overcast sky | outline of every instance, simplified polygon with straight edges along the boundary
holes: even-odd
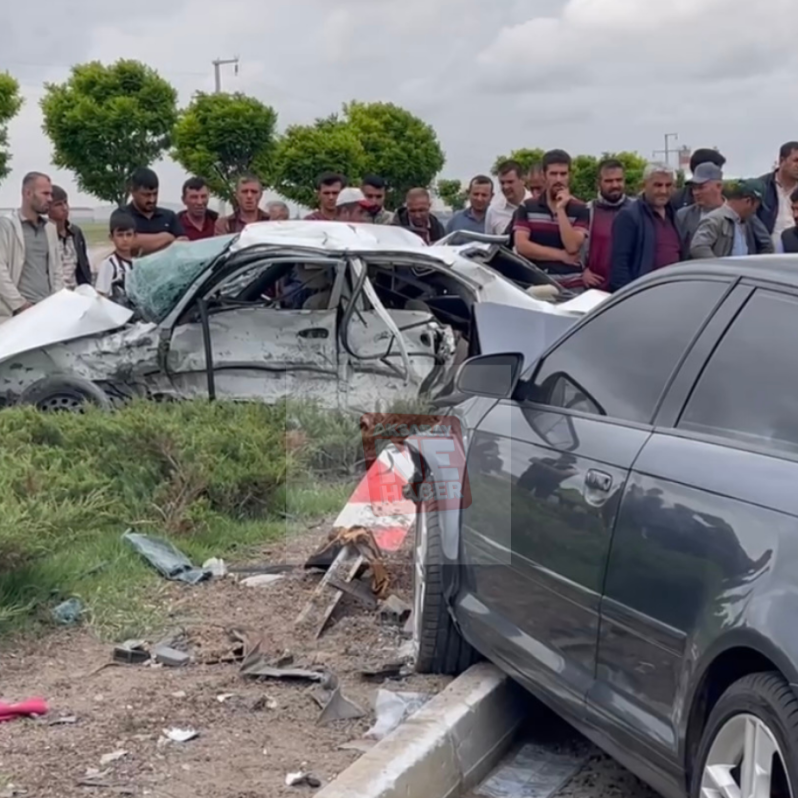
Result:
[[[633,149],[648,157],[663,146],[663,133],[678,132],[680,145],[719,147],[729,160],[728,173],[739,177],[768,171],[782,142],[798,138],[798,49],[795,45],[795,0],[567,0],[402,0],[190,0],[138,0],[134,4],[91,0],[40,0],[16,5],[0,29],[0,64],[20,80],[27,103],[10,128],[14,172],[0,186],[0,205],[16,204],[23,172],[49,169],[51,147],[41,130],[40,100],[43,82],[64,80],[72,63],[94,59],[111,62],[121,57],[144,59],[177,87],[183,103],[197,90],[213,90],[212,58],[239,55],[241,62],[238,78],[230,68],[223,73],[223,89],[249,93],[275,106],[281,127],[327,115],[349,99],[394,101],[421,116],[436,128],[448,157],[443,176],[465,178],[489,168],[496,155],[518,147],[563,147],[574,154]],[[177,201],[183,173],[169,162],[158,165],[164,200]],[[74,188],[69,174],[50,173],[68,189]],[[93,199],[73,195],[72,204],[98,204]]]

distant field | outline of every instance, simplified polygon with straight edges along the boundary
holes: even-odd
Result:
[[[84,233],[89,247],[107,244],[109,236],[108,229],[108,222],[78,222],[79,226]]]

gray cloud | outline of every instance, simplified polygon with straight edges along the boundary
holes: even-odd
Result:
[[[11,128],[15,174],[0,187],[0,204],[16,202],[18,177],[28,169],[45,168],[50,156],[37,105],[42,80],[63,80],[71,63],[96,58],[109,62],[121,57],[142,58],[176,85],[185,103],[196,90],[213,90],[213,57],[241,56],[239,77],[224,71],[223,88],[251,93],[277,108],[281,126],[328,115],[350,99],[395,101],[422,116],[436,127],[447,154],[446,176],[466,178],[489,167],[496,155],[515,147],[562,146],[574,153],[635,148],[648,157],[661,144],[663,132],[680,131],[680,142],[695,146],[718,145],[725,151],[731,172],[750,174],[768,169],[781,141],[798,137],[798,91],[793,78],[798,61],[791,24],[794,0],[761,0],[755,15],[748,0],[527,0],[487,4],[478,0],[406,0],[401,4],[356,0],[299,0],[265,5],[261,0],[197,0],[173,2],[139,0],[135,10],[98,0],[82,0],[67,6],[55,0],[43,0],[15,9],[12,25],[0,25],[0,50],[10,71],[24,83],[27,105]],[[169,162],[158,165],[166,195],[177,196],[183,174]],[[55,174],[58,180],[70,186],[69,175]]]

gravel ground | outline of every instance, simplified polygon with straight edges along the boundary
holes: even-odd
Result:
[[[48,719],[0,724],[0,795],[11,795],[10,785],[27,792],[12,793],[40,798],[128,795],[167,798],[270,798],[307,793],[308,789],[285,787],[285,775],[306,769],[328,782],[361,754],[338,746],[360,738],[374,720],[371,707],[377,687],[434,694],[445,686],[447,679],[417,676],[380,685],[364,681],[359,671],[392,660],[405,640],[399,627],[379,622],[374,613],[345,598],[332,626],[316,641],[297,641],[292,623],[320,579],[299,569],[269,587],[245,587],[230,578],[192,587],[169,585],[171,623],[182,630],[196,661],[187,667],[175,669],[143,665],[97,668],[110,659],[111,646],[94,639],[88,630],[56,633],[0,653],[3,698],[7,701],[42,695],[52,706]],[[345,695],[369,711],[364,719],[317,726],[319,710],[305,683],[253,682],[242,679],[238,663],[217,661],[231,654],[230,628],[245,630],[249,639],[259,639],[269,656],[293,655],[295,668],[331,668],[339,677]],[[302,562],[324,536],[310,535],[261,554],[257,562]],[[408,551],[388,559],[395,595],[409,599],[410,569]],[[196,729],[200,737],[185,743],[159,741],[165,728]],[[102,787],[86,788],[78,783],[99,771]],[[48,725],[51,720],[67,716],[77,718],[75,723]],[[104,755],[127,752],[109,764],[102,764]]]

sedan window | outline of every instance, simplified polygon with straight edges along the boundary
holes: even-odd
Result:
[[[525,392],[527,401],[641,423],[651,422],[659,399],[678,363],[725,291],[727,284],[720,282],[684,280],[656,285],[632,295],[589,320],[546,357]]]
[[[755,293],[741,311],[715,350],[699,379],[679,423],[679,428],[721,436],[742,442],[777,447],[794,453],[798,452],[798,401],[795,388],[798,371],[798,349],[795,342],[796,320],[798,316],[798,299],[760,290]]]

